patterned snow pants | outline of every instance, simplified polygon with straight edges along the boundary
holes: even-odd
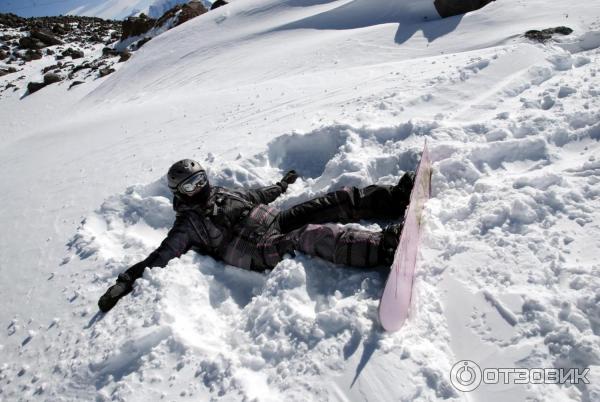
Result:
[[[279,233],[268,236],[264,245],[264,257],[267,265],[273,267],[281,260],[282,256],[295,250],[335,263],[358,267],[370,267],[381,265],[380,245],[383,236],[381,232],[376,232],[346,228],[336,224],[354,222],[364,219],[397,219],[402,216],[406,207],[394,194],[391,186],[372,185],[364,188],[348,187],[302,203],[281,212],[278,217]]]

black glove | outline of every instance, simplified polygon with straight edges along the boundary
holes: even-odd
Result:
[[[120,299],[131,292],[133,288],[131,278],[125,273],[121,273],[118,278],[115,285],[111,286],[100,298],[98,304],[100,310],[105,313],[112,309]]]
[[[289,170],[284,176],[281,181],[284,182],[286,182],[288,184],[293,184],[299,177],[299,176],[295,170]]]
[[[278,184],[281,186],[284,192],[286,191],[289,184],[293,184],[299,177],[299,176],[295,170],[289,170],[284,176]]]

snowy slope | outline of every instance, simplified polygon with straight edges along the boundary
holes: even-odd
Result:
[[[599,400],[600,355],[599,177],[600,103],[599,80],[600,2],[502,0],[474,13],[445,20],[432,19],[429,6],[417,0],[385,1],[244,0],[222,7],[154,38],[111,76],[71,89],[59,84],[22,99],[20,92],[0,100],[0,176],[4,191],[0,195],[0,294],[4,296],[0,309],[0,400],[290,400],[379,401],[457,399],[482,400]],[[229,186],[254,186],[277,181],[286,169],[296,168],[305,176],[276,203],[283,207],[346,184],[394,183],[404,171],[414,168],[424,139],[430,142],[434,159],[433,196],[426,209],[426,224],[411,319],[399,333],[386,334],[378,327],[376,309],[386,272],[341,268],[304,256],[284,261],[268,274],[245,272],[191,252],[162,269],[148,271],[130,295],[105,317],[97,313],[96,301],[117,274],[152,251],[166,233],[174,217],[163,173],[177,158],[196,157],[208,167],[212,182]],[[466,395],[452,388],[447,375],[459,359],[475,360],[483,367],[592,367],[591,384],[582,387],[549,385],[484,386]],[[575,33],[543,45],[524,40],[523,31],[567,24]],[[361,222],[374,230],[379,223]]]
[[[178,4],[182,4],[188,2],[188,0],[53,0],[0,0],[0,13],[14,13],[18,15],[27,17],[36,16],[59,15],[76,15],[96,17],[107,19],[123,19],[129,16],[136,15],[142,12],[153,18],[158,18],[163,15],[166,11]],[[211,1],[204,4],[210,5]]]

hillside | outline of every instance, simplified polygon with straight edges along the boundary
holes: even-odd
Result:
[[[24,97],[26,88],[4,92],[0,100],[0,276],[0,325],[0,400],[109,400],[330,401],[466,400],[491,401],[521,400],[592,401],[600,399],[600,266],[596,258],[599,247],[600,145],[600,2],[500,0],[472,13],[439,20],[424,1],[356,0],[243,0],[213,10],[155,37],[108,76],[91,79],[68,90],[69,82],[61,82]],[[207,166],[211,182],[219,185],[249,187],[276,182],[287,169],[296,169],[304,176],[275,204],[282,208],[345,185],[391,184],[414,166],[426,138],[433,155],[432,199],[428,202],[411,318],[399,333],[384,333],[377,322],[377,306],[387,272],[339,267],[302,255],[284,261],[267,274],[244,271],[190,252],[161,269],[147,271],[133,291],[105,316],[98,312],[96,301],[121,271],[144,257],[159,244],[175,218],[164,174],[173,161],[190,156]],[[470,394],[455,390],[448,379],[452,366],[463,358],[487,367],[591,367],[590,385],[483,385]],[[525,37],[525,31],[563,26],[574,30],[568,35],[556,34],[542,42]],[[360,222],[361,227],[376,230],[383,222]],[[15,77],[0,76],[0,88]],[[24,69],[23,80],[39,78]]]

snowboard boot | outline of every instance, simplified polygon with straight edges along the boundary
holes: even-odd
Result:
[[[409,171],[404,174],[396,185],[392,189],[392,196],[395,204],[401,206],[401,210],[404,211],[408,205],[410,201],[410,196],[412,189],[414,185],[415,175],[415,171]]]
[[[389,266],[393,263],[395,252],[398,246],[401,232],[403,227],[403,222],[386,226],[382,231],[382,237],[381,241],[379,245],[380,264]]]
[[[100,310],[105,313],[112,309],[120,299],[131,292],[133,288],[131,279],[127,273],[121,273],[118,277],[115,285],[111,286],[99,299],[98,304]]]

